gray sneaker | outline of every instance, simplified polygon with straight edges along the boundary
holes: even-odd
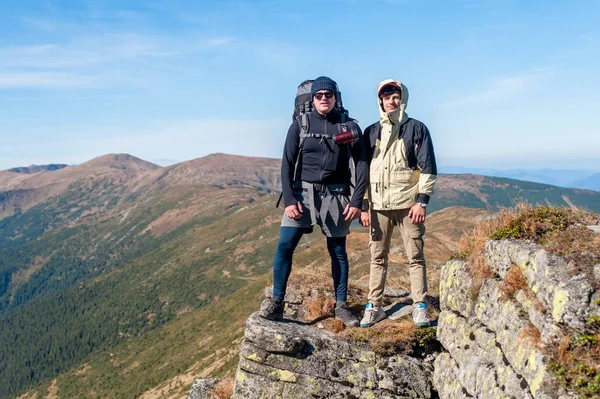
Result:
[[[380,307],[375,307],[371,302],[367,303],[363,317],[360,323],[360,327],[369,327],[386,318],[387,316],[384,310]]]
[[[259,316],[266,319],[271,320],[278,321],[283,319],[284,305],[283,300],[276,298],[274,299],[269,299],[265,300],[267,306],[261,306],[261,310],[259,312]]]
[[[358,327],[359,323],[358,319],[352,314],[346,302],[341,302],[336,304],[335,311],[335,319],[341,320],[345,326],[350,327]]]
[[[413,308],[412,315],[414,321],[417,327],[426,327],[431,324],[431,320],[427,310],[427,305],[423,302],[418,302],[413,304]]]

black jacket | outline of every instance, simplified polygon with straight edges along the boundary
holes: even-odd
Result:
[[[363,143],[363,135],[358,125],[351,120],[345,123],[349,129],[355,129],[359,134],[359,141],[341,146],[335,144],[332,138],[322,138],[308,137],[304,140],[298,166],[298,176],[299,180],[311,183],[330,184],[349,184],[351,180],[351,175],[349,167],[349,153],[350,151],[355,165],[356,175],[356,181],[354,193],[350,201],[350,206],[361,208],[364,195],[366,190],[368,170]],[[301,128],[298,121],[294,121],[288,131],[283,153],[281,172],[282,188],[285,207],[298,203],[293,194],[295,163],[299,154],[300,134]],[[317,135],[332,136],[339,132],[339,124],[341,120],[341,114],[335,110],[323,116],[314,110],[308,114],[309,122],[309,133]]]

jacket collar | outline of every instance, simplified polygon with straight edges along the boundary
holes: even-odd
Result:
[[[340,118],[340,113],[335,108],[327,114],[323,115],[316,111],[314,108],[311,112],[315,117],[322,120],[326,120],[332,123],[336,123],[339,122]]]

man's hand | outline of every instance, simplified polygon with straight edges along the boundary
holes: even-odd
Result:
[[[360,220],[359,221],[362,226],[367,227],[370,225],[370,215],[369,211],[361,211],[360,218]]]
[[[303,208],[300,202],[298,202],[296,206],[296,204],[285,207],[285,213],[289,218],[293,219],[298,220],[302,217],[303,209]]]
[[[359,217],[361,212],[360,208],[356,207],[350,207],[350,205],[347,205],[344,210],[343,215],[346,215],[345,220],[348,221],[355,219]]]
[[[426,209],[422,207],[418,204],[414,204],[410,209],[408,215],[411,218],[412,224],[416,224],[424,222],[426,217]]]

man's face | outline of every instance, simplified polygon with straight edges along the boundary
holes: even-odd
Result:
[[[384,94],[382,97],[382,102],[384,110],[384,111],[389,113],[394,111],[399,108],[399,107],[401,103],[401,95],[397,93],[393,93],[391,94]]]
[[[314,94],[313,98],[313,102],[316,110],[321,114],[326,114],[332,111],[335,105],[336,98],[333,92],[325,90],[320,90]]]

